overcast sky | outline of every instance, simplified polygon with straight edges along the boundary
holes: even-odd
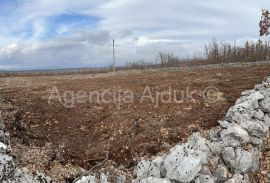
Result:
[[[258,26],[261,8],[270,8],[270,0],[146,0],[1,0],[0,7],[0,69],[36,69],[59,68],[90,67],[106,66],[112,63],[112,38],[115,36],[117,61],[119,65],[140,59],[153,60],[159,51],[169,52],[181,57],[188,57],[201,54],[205,44],[214,38],[220,41],[234,41],[259,40]]]

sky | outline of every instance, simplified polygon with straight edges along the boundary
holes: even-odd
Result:
[[[247,40],[260,40],[258,24],[260,19],[260,12],[262,8],[270,8],[270,0],[225,0],[0,0],[0,70],[56,69],[65,68],[98,67],[108,66],[112,64],[112,38],[116,39],[116,57],[117,65],[123,65],[128,62],[143,60],[152,61],[160,51],[173,54],[183,58],[203,55],[204,45],[215,39],[219,41],[230,42],[236,41],[240,44]]]

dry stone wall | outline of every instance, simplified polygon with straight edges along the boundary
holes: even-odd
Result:
[[[195,133],[189,138],[185,144],[178,145],[171,149],[170,153],[159,157],[151,161],[142,161],[138,164],[137,171],[137,178],[133,180],[133,183],[144,183],[149,182],[164,183],[162,182],[181,183],[191,182],[200,183],[218,182],[233,183],[250,183],[249,175],[256,172],[259,168],[260,164],[259,159],[260,148],[264,141],[269,137],[270,117],[270,77],[261,84],[256,85],[254,89],[243,92],[241,98],[239,98],[234,106],[229,109],[224,120],[219,121],[220,126],[214,128],[209,132],[208,137],[204,137],[199,133]]]

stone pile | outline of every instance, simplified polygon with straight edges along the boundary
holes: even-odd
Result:
[[[202,137],[201,133],[195,133],[189,138],[185,144],[177,145],[169,151],[171,152],[163,156],[160,156],[151,161],[142,160],[137,167],[137,178],[131,182],[136,183],[185,183],[189,182],[202,183],[222,182],[229,183],[246,183],[250,182],[249,175],[256,172],[259,168],[260,163],[259,158],[260,148],[264,141],[269,137],[270,117],[270,77],[261,84],[256,85],[254,89],[243,92],[241,98],[237,100],[236,104],[229,109],[224,120],[219,121],[220,126],[211,129],[207,137]]]

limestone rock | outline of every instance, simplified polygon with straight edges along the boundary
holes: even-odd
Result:
[[[221,137],[225,145],[228,146],[236,147],[240,146],[249,142],[249,136],[246,130],[243,129],[240,125],[236,124],[234,124],[234,125],[225,130],[224,129],[221,133]]]
[[[164,163],[164,158],[160,156],[156,157],[152,162],[157,168],[158,166],[159,171],[160,169],[160,174],[163,179],[166,175],[166,171]]]
[[[228,176],[228,171],[227,167],[223,165],[219,165],[215,171],[214,176],[216,177],[218,182],[225,182],[223,181],[227,180]]]
[[[202,175],[200,174],[197,178],[196,176],[195,183],[215,183],[214,178],[212,176],[206,175]]]
[[[172,182],[168,179],[164,178],[158,178],[150,177],[146,179],[145,179],[139,182],[142,183],[170,183]]]
[[[234,148],[230,147],[226,147],[224,150],[223,154],[223,158],[227,166],[228,166],[233,169],[234,172],[237,173],[248,173],[252,171],[253,161],[253,154],[240,148],[236,148],[236,151]]]
[[[265,98],[259,102],[259,105],[262,111],[265,112],[270,113],[270,96],[268,95],[266,96],[265,97]]]
[[[255,121],[245,121],[240,123],[240,126],[247,131],[249,135],[256,137],[266,137],[266,136],[269,131],[269,127],[267,126],[266,125],[263,121],[259,121],[257,120]]]
[[[170,154],[169,154],[165,160],[165,167],[167,171],[167,173],[166,177],[173,180],[184,182],[189,182],[193,180],[198,174],[201,169],[202,165],[202,157],[192,148],[193,147],[188,144],[183,144],[185,145],[178,145],[173,149],[172,149]]]
[[[73,183],[97,183],[97,180],[95,176],[82,176],[80,179]]]
[[[225,182],[226,183],[250,183],[249,178],[249,176],[247,175],[236,174],[233,176],[234,177]]]
[[[143,160],[143,161],[140,162],[137,167],[137,179],[141,180],[145,179],[149,177],[154,177],[159,178],[161,177],[160,172],[159,166],[158,168],[154,163],[151,163],[153,162]]]

